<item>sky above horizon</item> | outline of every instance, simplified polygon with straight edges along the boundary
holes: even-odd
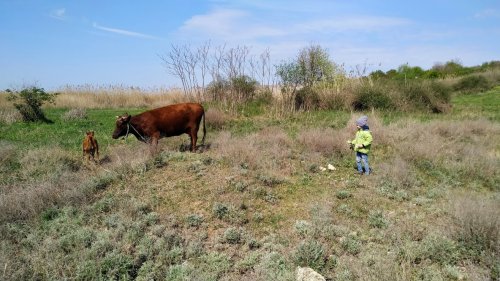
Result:
[[[180,86],[180,80],[168,73],[160,57],[168,54],[172,46],[186,45],[194,47],[210,41],[212,46],[247,46],[256,57],[265,49],[269,49],[272,61],[276,63],[296,57],[300,49],[315,44],[327,50],[331,60],[347,69],[354,69],[358,66],[367,67],[369,71],[394,69],[403,64],[429,69],[435,64],[457,59],[466,67],[500,59],[500,1],[434,0],[409,1],[389,0],[385,1],[367,0],[356,1],[334,0],[312,0],[306,1],[288,0],[240,0],[106,1],[38,1],[34,0],[20,1],[0,0],[0,89],[17,88],[27,85],[35,85],[51,90],[67,85],[75,86],[82,85],[104,86],[115,85],[151,88]]]

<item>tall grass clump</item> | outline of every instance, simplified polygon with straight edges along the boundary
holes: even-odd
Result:
[[[463,244],[467,250],[473,257],[478,258],[486,254],[495,256],[500,250],[500,208],[499,210],[500,202],[498,199],[492,198],[462,196],[453,200],[452,210],[457,223],[452,233],[453,237],[459,242]]]

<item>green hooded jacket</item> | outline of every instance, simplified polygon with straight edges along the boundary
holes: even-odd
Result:
[[[355,139],[351,141],[354,147],[354,151],[366,154],[369,154],[373,138],[370,131],[368,130],[359,129],[356,133]],[[360,148],[356,148],[356,144],[360,144],[364,146]]]

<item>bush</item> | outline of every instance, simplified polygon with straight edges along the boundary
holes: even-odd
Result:
[[[54,103],[55,98],[57,93],[52,94],[48,93],[42,88],[38,88],[33,86],[34,87],[25,88],[19,92],[8,89],[6,91],[9,95],[8,100],[13,102],[14,106],[19,112],[22,116],[25,122],[37,122],[35,121],[52,122],[47,119],[41,108],[44,103]]]
[[[423,82],[418,81],[410,83],[403,88],[403,98],[409,101],[414,107],[422,109],[427,109],[435,113],[446,112],[449,108],[449,104],[451,97],[451,89],[443,84],[442,83],[432,82],[431,83]]]
[[[229,244],[239,244],[241,240],[242,236],[239,230],[233,227],[229,227],[231,228],[226,229],[223,235],[223,241]]]
[[[196,214],[191,214],[187,216],[186,219],[187,224],[191,227],[195,227],[198,228],[203,222],[204,221],[203,216]]]
[[[314,240],[305,240],[300,243],[297,248],[295,252],[294,258],[298,266],[307,266],[312,268],[316,270],[320,270],[325,265],[325,261],[324,256],[325,251],[322,245],[318,241]]]
[[[380,85],[376,85],[372,86],[367,85],[361,87],[357,89],[352,105],[354,109],[359,111],[373,108],[380,109],[390,109],[395,107],[392,101],[387,92],[387,89],[383,89]]]
[[[309,87],[304,87],[296,92],[295,99],[295,109],[297,110],[301,109],[308,110],[313,110],[318,108],[320,103],[320,98],[317,92],[311,88]]]
[[[453,87],[454,91],[459,91],[465,93],[482,92],[488,90],[492,87],[491,83],[487,80],[487,78],[481,75],[472,75],[461,78]]]

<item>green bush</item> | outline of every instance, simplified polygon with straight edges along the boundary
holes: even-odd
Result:
[[[57,93],[48,93],[42,88],[38,88],[33,86],[33,87],[26,88],[20,91],[14,91],[7,89],[6,91],[9,95],[7,99],[13,102],[14,106],[19,112],[22,116],[25,122],[34,122],[38,121],[47,122],[52,122],[47,119],[44,113],[40,107],[45,103],[54,103]]]
[[[194,227],[198,228],[203,222],[204,221],[203,216],[196,214],[191,214],[186,217],[186,221],[189,227]]]
[[[487,78],[481,75],[472,75],[461,78],[454,86],[453,84],[453,89],[456,91],[461,91],[459,92],[467,93],[482,92],[488,90],[493,86],[487,79]]]
[[[369,224],[371,227],[380,228],[386,228],[388,223],[387,224],[387,220],[384,217],[382,212],[380,211],[374,211],[369,214],[368,220]]]
[[[378,85],[369,86],[371,85],[366,85],[358,88],[355,93],[354,100],[352,105],[355,110],[364,110],[373,108],[380,109],[389,109],[394,108],[393,102],[387,92],[389,91]]]
[[[324,256],[325,252],[323,245],[319,242],[315,240],[305,240],[300,243],[296,249],[294,256],[295,262],[300,266],[307,266],[312,268],[318,270],[322,269],[325,264]]]
[[[229,208],[225,205],[221,203],[215,203],[212,209],[213,214],[216,218],[221,219],[225,217],[229,212]]]
[[[409,103],[413,105],[414,108],[421,109],[425,109],[431,111],[435,113],[445,112],[449,109],[449,105],[451,98],[451,89],[443,84],[435,82],[430,82],[414,81],[416,82],[407,83],[404,87],[402,83],[403,89],[403,99],[408,100]]]
[[[297,110],[301,109],[308,110],[314,110],[318,108],[321,100],[318,94],[315,90],[310,87],[304,87],[296,92],[295,99],[295,109]]]
[[[226,229],[223,235],[223,241],[229,244],[239,244],[242,238],[242,236],[239,230],[233,227],[229,227],[231,228]]]
[[[347,190],[340,190],[336,192],[336,196],[337,198],[343,200],[341,199],[346,199],[352,196],[350,192]]]

